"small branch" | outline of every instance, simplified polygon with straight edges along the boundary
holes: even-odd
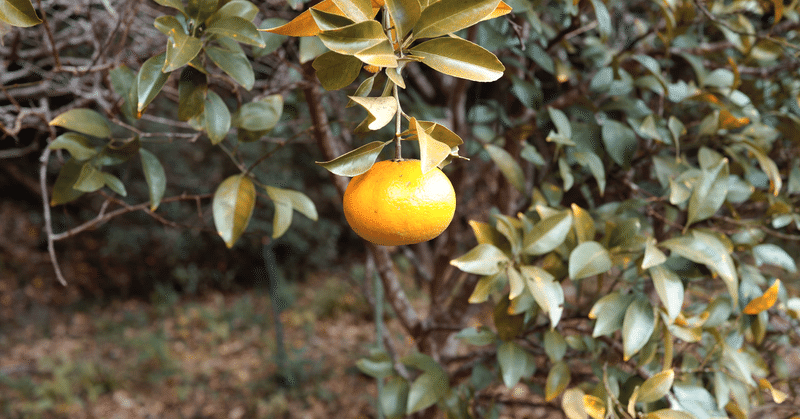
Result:
[[[49,25],[45,11],[46,10],[42,5],[41,0],[37,0],[37,4],[40,11],[41,17],[42,22],[44,27],[52,50],[52,54],[56,65],[56,69],[60,71],[62,67],[61,61],[59,56],[58,51],[50,25]]]
[[[395,160],[402,160],[402,143],[401,139],[402,127],[402,110],[399,97],[399,90],[397,85],[393,85],[393,92],[396,102],[397,107],[396,116],[396,127],[394,139],[395,143]]]
[[[78,226],[61,233],[56,234],[52,234],[52,229],[48,234],[49,240],[56,241],[62,240],[73,236],[84,231],[97,227],[107,222],[111,219],[124,214],[137,211],[143,211],[163,224],[181,228],[181,225],[165,219],[149,210],[151,204],[149,201],[134,205],[130,205],[122,201],[115,198],[109,197],[109,200],[122,205],[123,207],[107,213],[101,210],[95,218]],[[211,198],[214,194],[210,194],[188,195],[184,194],[162,199],[161,204],[165,203],[186,200],[198,200]],[[49,214],[49,204],[45,211]]]
[[[0,150],[0,159],[17,158],[28,154],[37,151],[38,147],[38,143],[34,140],[31,144],[25,147],[21,148],[2,150]]]
[[[44,221],[44,226],[47,237],[48,251],[55,273],[57,279],[61,285],[66,286],[68,285],[60,269],[54,245],[54,237],[52,227],[52,220],[48,195],[47,190],[47,165],[51,151],[47,146],[40,157],[40,186],[43,203]]]
[[[764,225],[759,222],[750,222],[736,219],[731,217],[725,216],[716,216],[713,218],[718,218],[726,222],[740,226],[747,227],[754,227],[758,228],[768,234],[781,239],[793,241],[800,241],[800,235],[792,235],[778,232]]]

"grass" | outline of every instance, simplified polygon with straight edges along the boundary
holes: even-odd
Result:
[[[227,296],[217,293],[202,297],[183,298],[166,286],[157,287],[149,302],[137,301],[116,302],[105,308],[87,305],[45,316],[42,324],[20,329],[4,328],[5,335],[0,341],[7,350],[0,352],[0,417],[11,419],[109,417],[122,413],[122,417],[161,417],[168,418],[219,417],[280,418],[305,410],[312,417],[322,417],[369,405],[364,388],[373,385],[373,381],[349,369],[360,354],[360,348],[369,342],[372,325],[362,314],[370,311],[347,281],[331,276],[320,276],[315,285],[305,284],[303,289],[317,289],[316,293],[292,296],[296,302],[280,315],[287,331],[287,369],[292,380],[287,382],[275,362],[276,348],[269,296],[257,291]],[[336,339],[337,330],[342,331],[334,346],[323,339]],[[345,387],[351,395],[341,394],[343,382],[349,383]]]

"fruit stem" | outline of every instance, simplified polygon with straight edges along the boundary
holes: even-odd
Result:
[[[396,120],[395,141],[395,160],[402,160],[402,153],[401,155],[402,147],[401,142],[402,124],[402,111],[399,98],[399,93],[398,86],[394,84],[393,88],[393,92],[395,99],[397,103]]]

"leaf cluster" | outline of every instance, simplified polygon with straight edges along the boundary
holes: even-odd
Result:
[[[159,0],[155,2],[176,11],[176,15],[163,15],[155,19],[154,26],[167,37],[165,52],[149,57],[136,72],[123,64],[109,72],[113,88],[121,98],[121,113],[134,124],[164,89],[173,73],[178,76],[177,87],[178,95],[177,120],[184,121],[199,134],[204,133],[212,144],[222,147],[232,128],[238,133],[236,145],[253,142],[264,136],[278,124],[283,111],[283,97],[279,95],[258,97],[232,111],[224,98],[212,89],[213,68],[218,69],[239,86],[248,91],[253,88],[255,77],[251,62],[240,43],[258,48],[266,47],[266,41],[253,22],[259,9],[249,1],[192,0],[185,4],[180,0]],[[71,202],[87,192],[94,192],[105,186],[123,197],[128,194],[121,179],[101,168],[123,163],[138,154],[150,196],[150,210],[155,212],[165,194],[167,185],[166,173],[156,154],[141,147],[140,136],[154,137],[159,134],[147,133],[125,123],[113,124],[104,116],[94,110],[78,108],[62,113],[49,123],[69,130],[50,144],[49,149],[68,151],[72,157],[62,167],[56,180],[51,201],[53,206]],[[248,226],[256,201],[255,181],[250,169],[241,166],[242,173],[228,177],[217,188],[212,202],[213,218],[219,234],[228,247],[232,247]],[[261,184],[276,208],[273,226],[273,237],[280,237],[291,224],[293,209],[316,221],[315,205],[302,193]],[[133,137],[123,140],[115,139],[111,134],[123,128],[136,133]],[[100,140],[106,140],[105,147],[93,146]]]
[[[360,83],[349,104],[361,105],[368,113],[367,117],[354,131],[363,134],[378,130],[395,120],[397,125],[395,139],[415,140],[419,142],[423,173],[435,167],[442,167],[458,156],[458,146],[464,142],[448,128],[430,121],[418,121],[402,112],[398,90],[407,88],[402,71],[410,63],[419,62],[443,74],[479,82],[495,81],[503,75],[504,67],[494,54],[474,43],[455,35],[459,31],[482,21],[507,14],[512,8],[500,0],[443,0],[436,2],[413,0],[324,0],[285,24],[266,31],[277,34],[300,37],[316,36],[328,50],[314,59],[313,66],[322,85],[328,90],[336,90],[349,86],[357,79],[363,67],[373,74]],[[371,167],[382,148],[391,141],[367,144],[321,165],[334,174],[352,176],[365,172]],[[378,97],[369,97],[379,74],[385,75],[385,86]],[[408,129],[403,131],[400,126],[401,114],[408,121]]]

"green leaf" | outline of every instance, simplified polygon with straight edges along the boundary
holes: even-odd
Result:
[[[606,172],[602,161],[598,155],[592,152],[584,152],[578,151],[574,153],[576,161],[584,167],[588,168],[597,182],[600,195],[603,196],[606,183]]]
[[[81,173],[83,165],[87,163],[72,159],[68,159],[61,168],[54,184],[50,205],[55,206],[67,203],[72,201],[83,195],[83,192],[73,188]]]
[[[375,45],[355,53],[355,57],[366,64],[373,65],[378,67],[397,68],[399,64],[396,57],[394,49],[388,39],[385,39]],[[386,72],[390,79],[396,80],[400,83],[397,83],[400,88],[405,88],[404,82],[397,71],[393,72]]]
[[[596,233],[594,221],[588,211],[573,203],[571,207],[573,215],[575,232],[579,243],[581,243],[593,240]]]
[[[594,241],[587,241],[578,245],[571,253],[569,259],[569,277],[574,280],[584,278],[606,272],[610,270],[612,266],[612,262],[608,250],[599,243]]]
[[[684,124],[678,119],[674,116],[670,116],[668,122],[668,126],[669,130],[672,135],[672,139],[676,145],[680,145],[679,140],[682,135],[686,134],[687,130]]]
[[[692,229],[691,234],[663,241],[662,245],[671,251],[691,261],[703,264],[722,278],[726,285],[736,308],[738,304],[738,276],[729,250],[716,235]]]
[[[656,374],[644,381],[639,390],[637,401],[643,403],[652,403],[662,398],[668,394],[672,386],[675,375],[672,369],[666,370]]]
[[[97,154],[96,149],[92,146],[87,137],[73,132],[68,132],[59,136],[48,145],[48,148],[52,150],[61,149],[67,150],[74,159],[80,161],[88,160],[89,159]]]
[[[59,115],[50,121],[49,125],[54,126],[58,126],[84,134],[102,138],[109,138],[111,134],[110,124],[106,118],[98,112],[89,109],[77,108],[65,112]]]
[[[695,416],[685,411],[681,411],[669,409],[662,409],[644,414],[643,419],[697,419]]]
[[[231,115],[226,105],[220,96],[210,89],[207,93],[204,106],[204,112],[205,130],[211,142],[215,145],[221,142],[226,136],[231,126]]]
[[[366,358],[359,359],[356,363],[357,368],[362,372],[372,377],[380,379],[394,375],[394,369],[392,359],[386,351],[380,350],[381,351],[376,351]]]
[[[278,94],[270,95],[259,100],[242,105],[233,117],[232,125],[249,131],[268,131],[274,128],[278,123],[283,112],[283,97]]]
[[[89,162],[85,162],[82,166],[79,174],[73,188],[79,191],[86,192],[93,192],[98,190],[105,185],[105,180],[102,172],[95,166]]]
[[[655,239],[651,239],[646,242],[644,255],[642,260],[641,267],[643,269],[647,269],[656,266],[660,265],[667,260],[666,256],[656,245]]]
[[[185,14],[186,12],[184,8],[183,4],[181,0],[154,0],[157,4],[168,7],[176,9]]]
[[[187,34],[181,28],[177,30],[173,28],[168,34],[169,38],[167,44],[166,54],[164,63],[161,72],[168,73],[182,67],[195,58],[202,48],[203,44],[201,40]]]
[[[406,411],[408,415],[425,409],[436,403],[447,394],[449,387],[447,376],[442,372],[436,372],[431,371],[421,374],[411,385],[408,395]]]
[[[348,96],[351,100],[360,105],[369,112],[370,121],[367,127],[371,130],[377,130],[385,126],[395,118],[397,111],[397,101],[393,96],[383,97],[370,97]]]
[[[579,387],[574,387],[564,391],[561,404],[564,413],[568,419],[589,419],[584,404],[584,398],[585,394]]]
[[[412,30],[419,19],[421,12],[421,8],[418,0],[386,0],[385,3],[395,27],[397,31],[397,35],[400,40],[404,39],[407,34]]]
[[[256,194],[254,184],[249,178],[242,175],[233,175],[224,180],[217,189],[213,198],[212,209],[214,221],[219,235],[224,241],[227,247],[231,248],[245,230],[251,218],[255,205]]]
[[[136,118],[136,72],[123,64],[109,72],[112,86],[116,94],[123,98],[123,103],[121,107],[124,115],[132,120]]]
[[[571,377],[569,367],[564,361],[560,361],[553,364],[548,374],[545,385],[545,401],[550,402],[562,393],[568,387]]]
[[[525,290],[525,284],[524,280],[518,270],[511,265],[509,265],[506,270],[510,290],[509,293],[509,299],[512,300],[522,294]]]
[[[558,331],[552,329],[545,332],[544,337],[544,344],[543,344],[545,352],[551,362],[557,362],[562,360],[566,354],[567,346],[566,340],[563,337]]]
[[[602,126],[602,139],[607,153],[617,164],[623,167],[629,167],[637,148],[637,140],[634,131],[626,125],[614,120],[607,120]]]
[[[271,33],[263,30],[263,29],[276,27],[286,23],[286,20],[278,18],[269,18],[264,20],[259,24],[260,31],[265,47],[263,48],[253,48],[253,54],[255,58],[259,58],[277,51],[288,38],[288,36]]]
[[[137,93],[138,97],[137,110],[140,114],[149,105],[162,89],[170,74],[161,72],[164,65],[166,57],[166,53],[161,54],[153,57],[144,62],[137,75]]]
[[[120,179],[113,175],[104,172],[100,172],[104,182],[105,186],[109,187],[113,191],[118,194],[122,196],[128,196],[124,185]]]
[[[372,91],[377,74],[372,76],[365,79],[359,86],[354,93],[353,96],[363,97],[367,97]],[[346,107],[350,107],[355,105],[355,101],[349,100]]]
[[[203,113],[206,94],[208,88],[206,75],[190,66],[186,66],[182,71],[178,86],[179,99],[178,104],[178,119],[182,121],[187,121]]]
[[[551,328],[555,328],[561,317],[564,307],[564,294],[560,283],[556,282],[552,274],[537,266],[524,265],[520,268],[529,290],[537,303],[542,310],[547,313],[551,322]]]
[[[543,219],[534,225],[532,229],[524,234],[523,241],[524,251],[529,254],[536,255],[544,254],[553,250],[564,242],[572,226],[572,212],[568,210],[558,212]]]
[[[535,370],[535,359],[523,348],[514,342],[503,342],[498,346],[497,353],[497,359],[500,369],[503,382],[507,388],[511,388],[515,386],[521,378],[531,376]]]
[[[318,56],[328,51],[327,47],[322,42],[317,36],[311,36],[309,37],[304,37],[300,38],[299,55],[299,60],[301,64],[303,64],[314,59]]]
[[[740,144],[755,156],[761,168],[767,175],[770,181],[770,185],[773,193],[777,197],[782,187],[782,177],[775,162],[770,158],[766,154],[761,147],[749,141],[742,141]]]
[[[186,9],[187,16],[193,19],[196,25],[200,25],[218,9],[218,0],[189,0]]]
[[[358,76],[362,68],[362,62],[357,58],[353,56],[340,54],[331,50],[318,56],[313,62],[313,67],[316,71],[316,74],[322,85],[327,91],[337,90],[349,86]]]
[[[288,229],[291,223],[293,213],[291,205],[284,202],[274,201],[273,233],[271,238],[275,239],[284,234]]]
[[[496,342],[496,335],[489,329],[484,327],[477,329],[472,327],[468,327],[458,332],[454,337],[458,339],[468,343],[468,344],[478,346],[490,345]]]
[[[590,311],[588,317],[596,320],[592,335],[593,338],[604,335],[609,335],[622,327],[624,317],[627,309],[633,297],[629,294],[622,294],[616,291],[599,298]]]
[[[385,69],[385,73],[389,79],[397,86],[402,89],[405,89],[406,87],[404,79],[401,74],[402,70],[406,63],[404,62],[397,62],[397,65],[394,67],[389,66]],[[364,52],[359,53],[355,55],[361,59]],[[372,57],[368,57],[366,58],[372,59]],[[370,51],[369,50],[364,51]]]
[[[266,46],[256,26],[249,20],[236,16],[229,16],[217,20],[206,28],[206,33],[210,33],[227,37],[239,42],[262,48]]]
[[[429,135],[437,141],[447,144],[449,147],[453,148],[463,144],[463,140],[455,133],[443,125],[429,121],[418,120],[412,117],[411,120],[415,120]],[[411,129],[415,129],[412,125]]]
[[[415,56],[422,58],[422,63],[444,74],[473,81],[488,82],[497,80],[502,76],[505,68],[494,54],[476,44],[460,38],[437,38],[421,43],[408,51]],[[435,4],[440,4],[448,0],[443,0]]]
[[[759,266],[766,264],[780,267],[791,273],[797,273],[797,268],[795,260],[781,247],[774,244],[761,244],[754,247],[752,250],[756,265]]]
[[[655,287],[656,291],[665,307],[667,311],[668,318],[673,322],[680,313],[684,299],[684,289],[683,284],[675,272],[661,265],[650,267],[649,271]]]
[[[572,131],[571,124],[568,118],[564,112],[556,108],[548,107],[547,110],[552,122],[555,126],[558,133],[562,136],[566,138],[571,139],[572,135]]]
[[[634,299],[627,309],[623,321],[622,332],[624,360],[627,361],[635,354],[645,346],[654,331],[655,325],[655,319],[652,307],[649,301],[645,297],[641,296]]]
[[[155,211],[159,205],[164,195],[166,188],[166,177],[165,170],[156,156],[152,153],[140,147],[139,152],[145,180],[148,186],[150,201],[150,210]]]
[[[492,13],[501,2],[498,0],[441,0],[423,9],[417,22],[413,29],[414,38],[433,38],[452,33],[476,24]]]
[[[605,38],[609,36],[612,31],[612,27],[611,18],[609,12],[604,3],[600,0],[591,0],[591,4],[594,9],[597,22],[597,27],[601,37]]]
[[[500,273],[489,276],[484,276],[478,280],[473,291],[468,300],[472,304],[479,304],[487,301],[494,288],[498,281]]]
[[[346,55],[354,55],[366,49],[388,40],[380,23],[372,19],[333,30],[321,32],[318,37],[328,49]]]
[[[110,141],[101,151],[95,159],[95,163],[100,166],[117,165],[125,162],[134,156],[138,154],[141,144],[138,136],[124,141]]]
[[[373,16],[372,7],[372,2],[369,0],[333,0],[333,2],[345,15],[355,22],[362,22],[371,20]]]
[[[570,166],[564,157],[560,157],[558,160],[559,173],[562,179],[563,185],[563,190],[567,191],[573,187],[574,183],[574,177],[572,174],[572,170]]]
[[[451,152],[451,147],[444,143],[436,140],[428,134],[428,133],[419,123],[416,119],[413,120],[414,126],[419,144],[420,151],[421,169],[424,174],[435,168],[447,158]]]
[[[486,144],[484,147],[489,154],[490,157],[498,167],[501,172],[511,185],[515,187],[518,191],[524,194],[525,192],[525,177],[521,167],[515,159],[504,149],[492,144]]]
[[[315,162],[319,165],[323,167],[335,175],[352,177],[363,173],[370,169],[374,163],[382,149],[394,140],[389,140],[385,142],[376,141],[363,145],[332,160],[327,162]]]
[[[704,327],[716,328],[727,322],[732,312],[731,298],[726,295],[721,295],[721,296],[714,298],[712,302],[707,306],[706,310],[709,314],[706,320],[703,324]]]
[[[292,210],[296,210],[307,217],[315,221],[317,220],[318,216],[315,205],[311,199],[301,192],[269,186],[266,186],[266,192],[276,205],[276,214],[273,224],[273,239],[278,238],[286,232],[291,223],[292,214]],[[284,214],[281,216],[277,215],[280,210]],[[288,215],[285,214],[288,207]],[[278,206],[282,207],[279,211]]]
[[[249,1],[241,0],[232,0],[222,6],[207,19],[205,23],[207,26],[212,24],[222,18],[234,16],[239,17],[248,21],[252,21],[258,13],[258,7]]]
[[[399,419],[406,416],[406,407],[408,398],[409,388],[408,382],[404,379],[400,377],[391,377],[385,384],[382,391],[379,396],[380,405],[383,413],[387,419]]]
[[[508,256],[499,249],[493,245],[484,243],[477,246],[465,254],[458,258],[450,261],[450,264],[465,272],[481,275],[492,275],[501,271],[504,265],[511,261]]]
[[[0,20],[7,23],[12,26],[21,27],[28,27],[36,25],[43,21],[38,16],[30,0],[2,0],[0,3]]]
[[[356,23],[348,17],[337,14],[311,8],[309,10],[316,24],[321,31],[325,31],[332,30],[351,25]]]
[[[691,197],[689,201],[688,212],[687,226],[695,222],[709,218],[714,215],[724,202],[728,192],[729,176],[728,159],[721,159],[717,165],[707,169],[702,167],[700,178],[693,188]]]
[[[224,37],[221,41],[225,44],[225,48],[209,46],[205,47],[205,53],[217,67],[221,69],[235,81],[247,90],[251,90],[255,81],[255,75],[251,63],[240,46],[234,42],[223,42],[228,39]]]

